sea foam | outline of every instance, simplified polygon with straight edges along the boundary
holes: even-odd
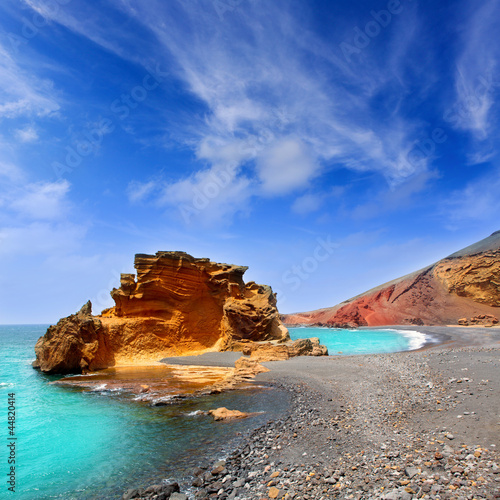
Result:
[[[391,330],[397,332],[403,336],[409,339],[409,343],[408,350],[416,350],[421,348],[425,345],[427,341],[427,337],[424,333],[416,331],[410,330]]]

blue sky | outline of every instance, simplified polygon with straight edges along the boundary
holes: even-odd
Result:
[[[90,298],[96,312],[112,304],[108,291],[119,283],[119,273],[133,271],[133,254],[180,249],[199,257],[250,266],[245,278],[274,286],[282,313],[330,306],[377,285],[424,266],[500,229],[499,98],[500,91],[499,40],[500,4],[496,1],[362,1],[160,0],[22,0],[4,0],[0,10],[0,323],[52,322],[75,311]]]

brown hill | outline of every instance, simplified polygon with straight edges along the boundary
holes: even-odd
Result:
[[[382,285],[332,307],[309,312],[284,315],[283,320],[287,325],[306,324],[321,324],[333,326],[372,326],[409,324],[424,325],[471,324],[496,324],[500,305],[500,230],[487,238],[455,253],[426,268]]]

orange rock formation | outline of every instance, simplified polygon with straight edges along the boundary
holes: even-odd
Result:
[[[373,326],[410,324],[421,325],[440,325],[457,324],[459,320],[465,317],[471,318],[483,315],[494,317],[498,315],[500,304],[500,230],[489,237],[446,258],[422,270],[385,284],[333,307],[310,312],[284,315],[283,320],[287,325],[302,324],[320,324],[342,327]]]
[[[247,267],[215,263],[207,259],[197,259],[183,252],[159,252],[155,255],[136,254],[134,266],[137,270],[137,280],[133,274],[122,274],[120,288],[111,291],[116,306],[92,317],[90,301],[78,313],[62,319],[37,341],[35,367],[49,373],[72,373],[100,369],[118,365],[150,363],[172,355],[196,354],[209,350],[227,350],[233,342],[242,340],[259,341],[275,340],[282,341],[289,340],[288,332],[281,322],[276,306],[276,298],[270,287],[252,282],[244,284],[243,275]]]

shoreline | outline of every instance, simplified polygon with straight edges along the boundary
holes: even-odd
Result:
[[[231,499],[294,498],[299,499],[356,498],[386,498],[390,500],[421,498],[495,498],[500,489],[500,387],[498,376],[500,369],[500,329],[398,326],[393,329],[421,331],[433,339],[420,349],[388,354],[292,358],[288,360],[262,363],[272,371],[257,375],[254,383],[287,390],[290,395],[290,405],[281,416],[243,437],[242,445],[227,458],[218,473],[213,462],[195,471],[190,485],[184,481],[182,485],[190,498],[205,499],[216,493],[214,498]],[[179,358],[178,364],[198,364],[212,366],[240,353],[206,353],[200,356]]]

